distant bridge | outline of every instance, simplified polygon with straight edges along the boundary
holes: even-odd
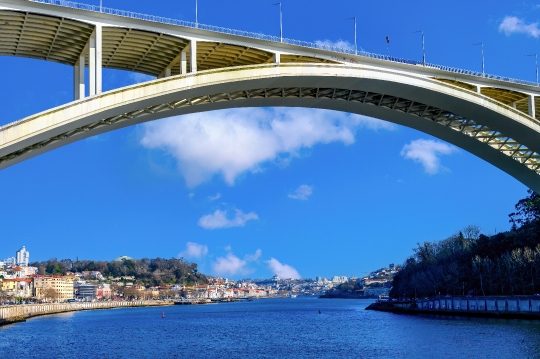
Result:
[[[414,128],[458,146],[498,167],[535,191],[540,192],[540,121],[536,115],[540,110],[540,88],[535,83],[407,60],[304,42],[246,32],[59,0],[0,0],[0,55],[35,58],[73,66],[75,101],[0,127],[0,169],[72,142],[126,126],[170,116],[228,108],[270,106],[306,107],[337,110],[370,116]],[[156,80],[101,93],[102,68],[122,69],[156,76]],[[86,67],[89,74],[88,97],[84,77]]]

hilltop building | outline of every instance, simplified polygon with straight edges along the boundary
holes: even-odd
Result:
[[[29,256],[30,254],[26,249],[24,245],[20,250],[16,252],[16,263],[18,266],[22,266],[27,267],[29,264]]]

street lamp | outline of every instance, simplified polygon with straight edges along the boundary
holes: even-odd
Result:
[[[485,75],[484,58],[484,47],[483,42],[478,42],[480,43],[471,44],[474,46],[481,45],[482,53],[482,77],[486,76]]]
[[[100,14],[102,11],[102,0],[100,0]]]
[[[424,32],[423,30],[419,30],[412,33],[421,33],[422,35],[422,50],[423,66],[426,66],[425,49]]]
[[[194,1],[196,2],[195,12],[196,22],[196,28],[198,28],[198,0]]]
[[[536,85],[539,86],[539,82],[538,69],[538,58],[537,54],[530,54],[525,56],[533,56],[535,57],[536,67]]]
[[[357,28],[356,17],[353,17],[345,19],[348,20],[353,20],[354,22],[354,43],[355,55],[357,55]]]
[[[276,3],[271,5],[279,5],[280,9],[280,42],[283,42],[283,38],[282,25],[282,3],[280,2]]]

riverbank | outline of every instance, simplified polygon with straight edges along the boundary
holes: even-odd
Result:
[[[540,320],[540,297],[536,296],[532,297],[527,297],[449,297],[433,298],[415,301],[378,301],[369,305],[365,310],[371,310],[396,313],[401,314],[420,315],[432,315],[455,316],[491,318]]]
[[[51,303],[37,304],[19,305],[0,307],[0,327],[7,325],[25,321],[30,318],[40,316],[56,314],[76,311],[93,310],[99,310],[121,308],[135,307],[166,306],[173,305],[173,301],[112,301],[110,302],[99,302],[77,303]]]

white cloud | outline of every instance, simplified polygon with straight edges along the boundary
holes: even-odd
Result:
[[[211,179],[216,174],[221,175],[228,185],[233,185],[237,177],[246,172],[261,172],[261,164],[271,162],[285,164],[293,157],[298,157],[301,149],[310,148],[317,144],[326,144],[334,142],[341,142],[346,145],[354,144],[356,132],[361,128],[373,130],[393,130],[397,126],[384,121],[357,115],[325,110],[293,108],[247,108],[199,113],[165,119],[143,124],[144,133],[140,144],[149,149],[161,149],[175,158],[188,187],[193,187]]]
[[[229,252],[225,257],[218,257],[215,262],[212,263],[212,268],[214,273],[221,276],[225,276],[246,275],[253,272],[253,269],[249,268],[248,265],[249,263],[257,260],[261,256],[262,252],[259,248],[253,255],[246,255],[244,259],[241,259],[235,255],[231,252],[230,252],[230,246],[228,250]]]
[[[253,212],[245,213],[235,208],[233,217],[231,219],[228,215],[227,211],[217,210],[214,213],[206,215],[200,218],[197,224],[205,229],[216,229],[223,228],[240,227],[244,226],[247,221],[252,220],[258,220],[258,215]]]
[[[333,41],[326,39],[328,40],[319,40],[315,41],[316,44],[320,46],[326,46],[342,48],[347,49],[354,49],[354,44],[349,43],[348,41],[342,40]]]
[[[186,249],[179,254],[179,257],[192,258],[201,258],[205,256],[208,252],[208,247],[205,245],[200,244],[192,242],[187,242],[186,247]]]
[[[239,258],[232,253],[228,253],[225,257],[218,257],[216,261],[212,265],[213,272],[218,275],[223,276],[245,275],[250,273],[252,270],[246,269],[247,261]]]
[[[301,186],[297,188],[293,194],[289,194],[288,197],[293,199],[302,200],[308,200],[309,196],[313,193],[313,187],[308,185],[301,185]]]
[[[540,37],[540,30],[538,27],[538,22],[531,23],[527,25],[523,20],[513,16],[506,16],[503,20],[499,27],[499,32],[503,32],[508,35],[515,33],[523,33],[536,38]]]
[[[223,196],[219,193],[218,192],[215,196],[211,196],[209,197],[209,201],[214,201],[222,197]]]
[[[193,198],[195,195],[196,194],[192,192],[188,194],[188,196],[189,198]]]
[[[156,77],[144,74],[138,73],[130,73],[129,76],[130,80],[133,81],[134,84],[137,83],[145,82],[153,80],[157,79],[156,78]]]
[[[255,253],[252,255],[246,255],[245,259],[248,261],[256,261],[260,258],[262,254],[262,250],[261,249],[257,249]]]
[[[400,154],[407,159],[411,159],[422,164],[426,172],[430,174],[437,174],[440,170],[445,169],[440,162],[439,155],[448,155],[457,151],[456,147],[447,144],[439,141],[419,139],[410,142],[403,147]]]
[[[270,259],[270,260],[266,262],[271,270],[281,278],[286,279],[301,279],[300,275],[297,270],[293,267],[289,265],[280,263],[277,259],[273,258]]]

